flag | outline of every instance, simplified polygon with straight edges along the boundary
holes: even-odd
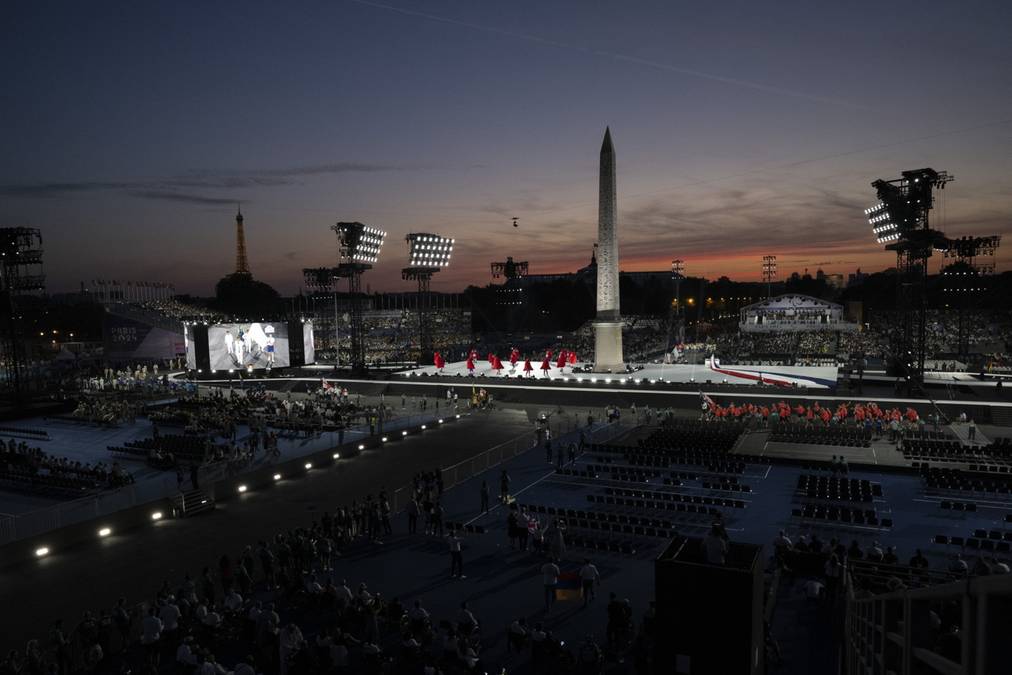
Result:
[[[717,409],[717,405],[713,399],[708,395],[700,391],[702,406],[705,410],[713,411]]]
[[[560,573],[555,591],[556,599],[560,601],[573,600],[577,600],[582,598],[582,586],[580,577],[578,571],[569,571]]]

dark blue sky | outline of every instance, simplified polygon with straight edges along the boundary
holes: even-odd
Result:
[[[182,290],[205,294],[233,266],[233,203],[243,202],[252,272],[287,292],[299,288],[302,267],[329,263],[335,248],[330,223],[358,219],[391,232],[380,266],[366,278],[373,288],[399,289],[409,230],[433,231],[459,239],[455,260],[434,286],[445,290],[488,281],[488,261],[508,255],[531,261],[532,272],[568,271],[586,262],[596,232],[597,154],[604,127],[610,124],[617,151],[622,268],[663,270],[675,256],[686,259],[688,272],[756,279],[762,253],[778,254],[782,273],[821,266],[828,271],[882,268],[892,261],[875,244],[861,210],[876,200],[869,181],[926,165],[956,174],[935,216],[949,234],[1012,234],[1012,6],[1005,2],[777,3],[574,2],[372,1],[335,0],[331,2],[18,3],[5,5],[0,30],[5,85],[0,91],[0,224],[38,226],[44,232],[51,291],[72,288],[95,277],[174,282]]]

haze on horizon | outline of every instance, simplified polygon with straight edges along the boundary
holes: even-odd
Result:
[[[689,275],[757,280],[762,254],[777,254],[781,276],[808,268],[843,273],[889,267],[894,259],[875,244],[862,210],[876,201],[870,181],[927,166],[955,174],[932,217],[950,236],[1012,234],[1012,120],[1012,6],[1004,2],[838,3],[585,3],[339,0],[298,6],[269,3],[18,3],[6,9],[1,50],[5,65],[0,170],[0,225],[42,228],[50,291],[73,290],[94,277],[173,282],[179,291],[206,296],[234,264],[234,212],[242,202],[251,271],[286,294],[300,288],[302,267],[332,264],[336,246],[330,224],[355,219],[390,232],[379,264],[364,280],[373,290],[411,290],[400,278],[409,230],[435,232],[458,239],[454,259],[432,284],[437,291],[488,283],[491,260],[529,259],[532,273],[567,272],[587,264],[596,232],[598,151],[605,126],[610,125],[616,147],[621,267],[625,270],[667,269],[673,258],[684,258]],[[998,269],[1009,269],[1012,242],[1006,241]]]

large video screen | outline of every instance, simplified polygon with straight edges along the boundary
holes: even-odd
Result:
[[[193,343],[193,337],[190,326],[186,324],[183,325],[184,344],[187,370],[196,370],[197,367],[196,362],[195,347]]]
[[[304,360],[304,364],[315,364],[315,352],[313,326],[312,321],[306,321],[303,326]]]
[[[290,363],[288,328],[285,322],[251,322],[245,323],[222,324],[210,326],[208,330],[209,356],[211,370],[245,369],[250,366],[254,368],[263,368],[288,367]]]

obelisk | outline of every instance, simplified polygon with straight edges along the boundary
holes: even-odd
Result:
[[[599,204],[596,319],[594,323],[595,337],[595,372],[616,372],[625,370],[622,343],[622,324],[620,311],[616,192],[616,177],[615,154],[610,134],[610,129],[606,129],[600,153],[599,182]]]

